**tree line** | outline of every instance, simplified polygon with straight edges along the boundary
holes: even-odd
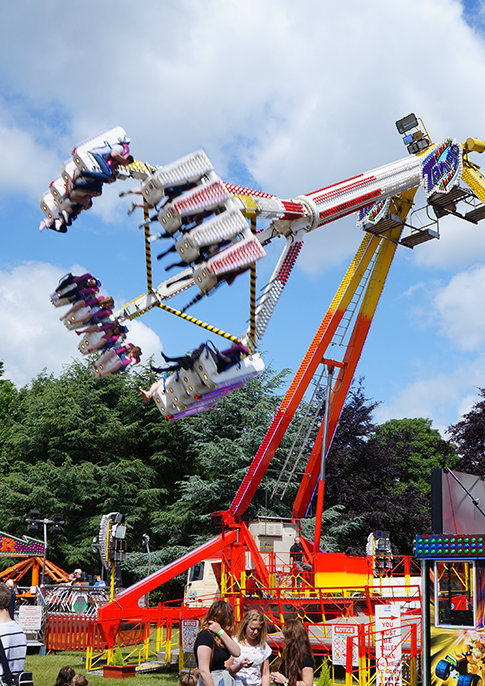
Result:
[[[77,566],[94,573],[100,570],[99,556],[92,549],[92,538],[97,535],[101,515],[115,510],[126,514],[128,555],[124,568],[124,583],[130,583],[146,575],[147,557],[141,545],[143,533],[149,533],[153,570],[176,558],[215,534],[210,513],[228,508],[280,402],[288,373],[270,369],[204,413],[171,423],[163,419],[153,403],[145,404],[138,395],[139,386],[147,387],[155,379],[148,366],[131,373],[98,380],[90,373],[89,361],[75,361],[57,377],[43,373],[19,390],[9,381],[0,377],[0,530],[19,537],[26,533],[25,516],[30,509],[39,509],[42,518],[63,513],[65,523],[63,532],[49,543],[49,558],[68,571]],[[368,534],[375,529],[388,530],[396,553],[411,554],[414,535],[431,531],[430,469],[448,467],[475,473],[483,472],[485,437],[485,389],[473,410],[449,430],[450,441],[443,439],[427,418],[393,420],[377,425],[372,418],[378,403],[366,397],[362,380],[352,386],[327,460],[324,521],[322,529],[322,544],[327,550],[363,553]],[[291,424],[245,517],[290,515],[300,476],[293,476],[282,499],[271,497],[295,433],[299,416]],[[0,559],[3,569],[14,560]]]

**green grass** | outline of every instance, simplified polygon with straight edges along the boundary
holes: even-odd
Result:
[[[130,679],[104,679],[101,675],[85,672],[83,659],[85,654],[81,652],[59,652],[43,656],[36,654],[28,654],[26,662],[26,670],[33,671],[33,679],[35,686],[54,686],[59,669],[67,665],[72,666],[77,673],[85,674],[89,680],[89,686],[176,686],[179,677],[176,672],[161,671],[147,674],[142,674]]]

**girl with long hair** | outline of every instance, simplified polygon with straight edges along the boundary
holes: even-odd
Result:
[[[313,681],[314,661],[311,647],[305,627],[301,621],[294,619],[286,622],[283,628],[283,637],[282,660],[280,666],[279,671],[270,673],[271,682],[280,686],[313,686]]]
[[[237,642],[241,649],[241,654],[229,665],[228,670],[235,679],[237,686],[269,686],[270,682],[269,657],[272,651],[266,641],[266,627],[263,614],[254,608],[246,613],[240,623],[237,635]]]
[[[234,614],[232,606],[224,601],[218,600],[213,603],[205,616],[201,621],[200,628],[194,646],[194,652],[199,673],[199,686],[231,686],[233,679],[225,667],[225,662],[232,656],[237,658],[240,654],[240,647],[232,637],[235,629]]]

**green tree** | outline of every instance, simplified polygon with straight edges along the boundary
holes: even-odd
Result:
[[[272,370],[267,370],[260,376],[225,398],[208,412],[200,414],[181,424],[187,449],[191,455],[194,471],[181,479],[177,485],[176,497],[170,506],[157,514],[154,531],[167,540],[169,546],[182,546],[186,551],[215,534],[210,514],[228,508],[257,450],[280,400],[277,391],[283,382],[285,372],[275,375]],[[262,509],[267,510],[268,491],[271,487],[271,480],[260,488],[247,514],[249,518]],[[285,509],[276,502],[276,510]]]
[[[38,508],[43,517],[62,512],[65,520],[64,533],[52,542],[50,557],[60,564],[96,568],[100,565],[91,551],[91,539],[97,533],[101,515],[112,510],[127,514],[128,528],[127,546],[139,545],[139,530],[151,527],[152,516],[172,501],[175,483],[191,469],[181,437],[181,426],[163,421],[155,407],[148,407],[138,398],[137,385],[150,383],[152,377],[146,368],[136,375],[119,375],[98,380],[91,374],[88,363],[74,362],[58,379],[43,373],[13,398],[9,426],[3,434],[0,459],[0,476],[5,496],[0,504],[0,519],[3,529],[15,535],[22,535],[25,531],[24,516],[30,508]]]
[[[456,465],[459,470],[472,474],[479,475],[483,475],[485,471],[485,388],[478,388],[479,398],[470,411],[464,415],[463,419],[449,427],[447,432],[456,445],[460,460]]]
[[[431,523],[430,505],[430,471],[434,467],[455,465],[457,458],[453,445],[442,439],[438,431],[432,429],[430,420],[423,419],[392,420],[380,426],[374,424],[371,418],[377,403],[366,398],[361,383],[350,392],[327,462],[326,506],[344,505],[347,517],[361,517],[359,529],[354,529],[346,540],[348,551],[364,553],[367,536],[371,531],[380,529],[389,530],[396,552],[411,554],[414,535],[429,531]]]
[[[14,385],[10,381],[0,378],[0,450],[8,432],[17,397],[17,391]],[[4,372],[4,365],[2,361],[0,361],[0,377],[2,377]]]
[[[432,420],[421,418],[392,419],[377,427],[374,436],[375,440],[379,441],[396,457],[399,474],[397,475],[396,490],[409,484],[414,486],[418,492],[428,497],[430,496],[430,476],[433,468],[453,467],[458,459],[456,450],[450,442],[443,439],[438,430],[432,428]]]
[[[327,552],[340,552],[345,549],[348,541],[356,531],[359,532],[362,524],[363,516],[347,516],[344,505],[340,504],[328,508],[324,510],[322,518],[321,536],[319,544],[321,549]],[[316,517],[312,517],[304,520],[301,528],[303,535],[310,539],[314,539],[314,535],[316,522]]]

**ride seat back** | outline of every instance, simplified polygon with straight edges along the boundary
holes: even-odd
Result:
[[[61,176],[64,181],[71,181],[74,174],[77,169],[76,165],[71,157],[64,164],[61,168]]]
[[[207,293],[211,291],[217,284],[217,277],[208,266],[206,262],[204,265],[200,266],[194,270],[193,275],[193,279],[195,283],[201,291],[203,293]]]
[[[178,411],[177,407],[169,397],[162,386],[159,390],[155,392],[153,398],[157,407],[163,416],[170,416]]]
[[[108,350],[103,353],[93,365],[93,371],[95,375],[101,378],[114,372],[121,368],[122,362],[114,350]]]
[[[53,197],[50,191],[42,196],[39,201],[40,208],[45,216],[49,219],[54,219],[60,217],[60,208]]]
[[[67,318],[63,320],[65,327],[70,330],[74,330],[78,326],[88,319],[89,319],[92,313],[90,307],[82,307]]]
[[[155,173],[151,175],[141,184],[143,200],[154,207],[161,201],[165,194],[164,187],[160,182],[156,171]]]
[[[215,387],[215,383],[212,378],[217,375],[217,366],[213,353],[207,345],[204,351],[196,361],[194,365],[194,369],[200,378],[202,383],[208,388],[210,389]]]
[[[66,297],[58,297],[56,292],[55,294],[55,292],[50,296],[51,298],[51,304],[55,307],[60,307],[65,306],[71,304],[72,300],[70,298]]]
[[[178,254],[183,261],[188,264],[195,260],[200,254],[200,250],[198,245],[194,244],[188,236],[184,236],[176,242],[175,247]]]
[[[103,173],[98,163],[88,150],[76,154],[74,159],[79,172],[88,171],[98,173]]]
[[[116,126],[101,133],[94,137],[87,139],[75,147],[72,152],[72,157],[75,164],[78,169],[83,170],[82,163],[82,159],[86,159],[85,156],[88,151],[98,147],[102,147],[107,143],[110,145],[114,145],[127,140],[126,131],[120,126]]]
[[[179,376],[177,371],[165,380],[165,391],[168,401],[174,404],[178,408],[183,408],[194,402],[195,398],[188,394],[184,385]]]
[[[99,343],[103,337],[103,332],[95,331],[84,335],[81,340],[78,346],[79,351],[83,354],[88,354],[90,350],[92,350],[93,346]]]
[[[50,192],[54,199],[58,204],[62,204],[62,202],[65,197],[66,193],[66,181],[62,177],[58,177],[50,183],[49,189],[50,187]]]
[[[254,353],[253,355],[247,356],[211,378],[218,388],[222,388],[236,384],[241,385],[247,380],[252,377],[260,374],[264,369],[264,363],[259,353]]]
[[[207,387],[202,380],[199,374],[196,370],[187,370],[181,369],[179,372],[179,377],[186,390],[187,394],[191,396],[195,399],[195,397],[203,393],[207,390]]]

